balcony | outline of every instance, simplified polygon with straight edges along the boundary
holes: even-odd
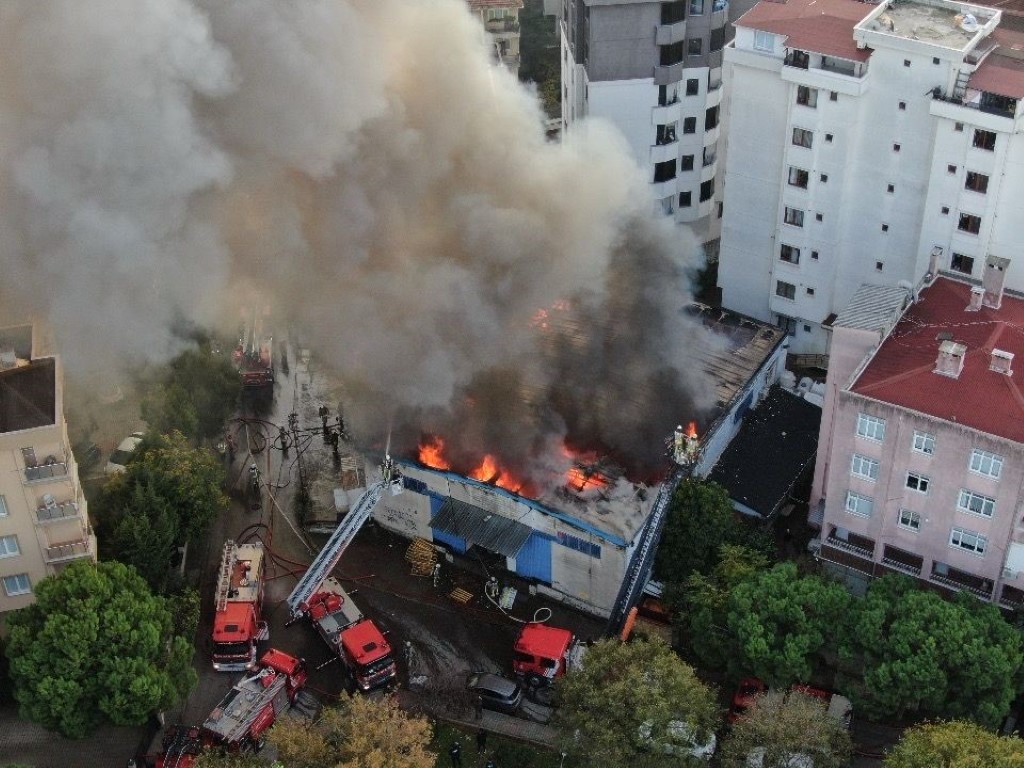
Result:
[[[47,563],[51,564],[83,558],[91,558],[93,554],[92,550],[93,548],[91,538],[85,538],[80,540],[56,544],[48,547],[44,551],[44,557]]]
[[[827,545],[848,553],[854,554],[867,559],[873,559],[875,541],[869,538],[857,535],[849,532],[846,539],[841,539],[836,536],[834,528],[833,532],[827,537],[826,541]]]
[[[48,523],[62,521],[77,518],[79,514],[78,504],[73,501],[57,502],[43,504],[35,510],[36,523],[44,525]]]
[[[513,19],[496,19],[485,22],[485,30],[489,33],[493,34],[508,33],[520,33],[520,25],[518,21]]]
[[[714,164],[717,158],[717,153],[714,151],[709,151],[706,147],[703,152],[703,156],[702,163],[703,167],[708,167]]]
[[[682,61],[678,63],[669,65],[659,65],[654,67],[654,84],[660,86],[681,82],[685,65]]]
[[[1024,591],[1018,588],[1003,584],[999,601],[1000,606],[1010,609],[1016,609],[1024,607]]]
[[[686,36],[686,21],[682,20],[673,24],[661,25],[656,28],[656,37],[655,44],[659,46],[675,44],[684,40]]]
[[[923,565],[923,558],[914,554],[889,545],[884,545],[882,564],[887,567],[901,572],[914,577],[920,577]]]
[[[1012,98],[986,92],[968,89],[961,95],[946,94],[937,86],[932,92],[933,100],[939,101],[979,111],[983,113],[1001,117],[1014,118],[1017,110],[1017,100]]]
[[[867,70],[867,63],[812,53],[795,49],[789,49],[786,54],[783,61],[785,67],[800,69],[807,71],[815,70],[845,77],[860,79],[866,76]]]
[[[930,581],[956,591],[966,591],[987,601],[992,599],[992,581],[978,577],[951,567],[946,568],[947,573],[943,574],[934,570],[935,566],[933,564],[933,570],[929,577]]]

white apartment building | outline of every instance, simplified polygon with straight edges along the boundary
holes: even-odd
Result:
[[[926,273],[948,272],[977,281],[989,255],[1012,260],[1006,287],[1024,289],[1024,258],[1012,259],[1024,239],[1024,136],[1024,116],[1018,102],[1024,95],[1024,37],[999,10],[943,0],[888,0],[877,5],[850,0],[762,1],[736,21],[736,36],[724,52],[729,159],[724,174],[724,210],[719,277],[724,306],[786,328],[794,352],[825,353],[832,321],[862,283],[885,286],[919,283]]]
[[[563,131],[585,117],[601,117],[615,124],[626,139],[638,163],[646,169],[656,203],[655,213],[673,217],[676,223],[688,225],[713,259],[717,254],[720,220],[716,182],[721,156],[719,149],[722,90],[722,51],[730,33],[730,12],[749,8],[752,0],[727,0],[675,0],[667,3],[648,0],[562,0],[560,24]]]
[[[34,357],[31,326],[0,329],[0,614],[34,603],[34,588],[44,577],[58,573],[67,564],[81,558],[96,560],[96,540],[89,523],[87,506],[69,443],[63,412],[63,373],[58,358],[50,356]]]

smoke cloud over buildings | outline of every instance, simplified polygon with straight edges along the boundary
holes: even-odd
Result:
[[[71,370],[168,357],[184,343],[171,331],[181,318],[231,331],[254,292],[272,303],[275,317],[301,331],[304,342],[347,380],[356,402],[348,415],[357,434],[378,438],[391,428],[396,449],[412,450],[424,433],[443,434],[467,455],[489,452],[523,471],[564,438],[573,449],[599,448],[639,472],[656,460],[670,427],[711,407],[711,388],[688,366],[687,349],[698,337],[680,311],[697,248],[666,223],[650,220],[651,200],[623,141],[610,127],[591,123],[556,145],[545,140],[535,98],[491,62],[484,34],[461,0],[88,0],[8,0],[0,5],[0,298],[4,320],[46,315]]]

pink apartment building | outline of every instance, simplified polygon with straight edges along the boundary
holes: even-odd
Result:
[[[1002,293],[1008,260],[990,256],[985,263],[982,286],[942,276],[929,279],[917,293],[900,287],[862,286],[834,323],[831,355],[811,503],[811,523],[821,527],[820,559],[867,579],[893,572],[908,574],[940,590],[966,591],[1008,607],[1024,604],[1024,529],[1020,508],[1024,473],[1024,299]]]

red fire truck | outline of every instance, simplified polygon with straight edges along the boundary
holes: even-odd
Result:
[[[245,388],[255,388],[269,386],[274,383],[274,372],[272,352],[273,341],[272,337],[263,333],[262,326],[258,313],[254,313],[252,321],[243,325],[239,336],[239,340],[232,357]]]
[[[381,467],[382,478],[368,487],[352,507],[286,599],[291,613],[290,624],[307,615],[319,634],[338,659],[342,661],[358,690],[367,691],[389,683],[395,679],[397,672],[391,646],[378,627],[359,610],[337,580],[329,576],[347,546],[362,527],[388,487],[396,495],[402,490],[400,473],[388,455]]]
[[[569,670],[579,668],[587,646],[580,641],[568,630],[547,625],[543,623],[529,623],[524,625],[515,643],[513,655],[513,669],[516,675],[533,687],[549,684]]]
[[[256,665],[258,643],[269,638],[267,623],[261,618],[264,593],[264,545],[260,542],[238,544],[230,539],[224,545],[215,598],[216,606],[212,633],[213,649],[212,654],[213,668],[218,671],[233,671],[252,670]]]
[[[298,707],[299,694],[306,682],[307,676],[304,662],[276,649],[270,649],[261,657],[257,673],[241,680],[231,689],[200,726],[177,726],[166,736],[159,754],[136,759],[133,763],[158,768],[192,768],[196,758],[205,749],[216,747],[232,752],[257,751],[263,747],[266,732],[281,714],[294,705]],[[305,716],[311,715],[310,704],[303,702]]]

